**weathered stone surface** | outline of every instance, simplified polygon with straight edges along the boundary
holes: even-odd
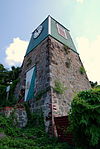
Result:
[[[15,109],[12,107],[5,107],[3,110],[4,115],[7,117],[9,117],[13,111]]]
[[[26,126],[28,121],[27,114],[25,108],[19,108],[15,110],[15,114],[16,118],[15,123],[16,123],[18,127],[22,128]]]
[[[3,110],[2,115],[3,113],[6,117],[10,118],[8,117],[13,116],[14,117],[14,121],[15,125],[21,128],[26,126],[28,121],[27,115],[26,111],[24,107],[5,107]]]
[[[35,97],[42,91],[49,87],[50,87],[50,90],[47,90],[47,92],[37,98],[30,99],[29,104],[30,102],[31,111],[34,112],[40,112],[42,111],[44,115],[45,127],[47,132],[52,133],[56,132],[55,124],[54,121],[54,117],[63,116],[67,116],[70,109],[70,104],[74,96],[78,91],[85,90],[89,89],[91,87],[88,79],[86,73],[82,75],[79,70],[83,66],[81,61],[79,55],[69,48],[64,46],[64,45],[59,42],[51,37],[48,37],[43,41],[25,57],[23,62],[21,75],[20,76],[20,82],[16,89],[16,94],[18,94],[18,90],[24,85],[25,87],[25,78],[26,72],[30,69],[35,65],[36,65],[36,78],[35,82],[34,93]],[[60,81],[63,85],[65,89],[64,93],[62,94],[58,94],[58,93],[54,91],[55,83],[56,80]],[[31,60],[31,63],[27,62]]]
[[[52,78],[50,82],[50,86],[51,84],[52,88],[54,88],[56,79],[57,80],[64,84],[64,86],[66,89],[64,94],[58,94],[52,90],[52,106],[56,103],[56,108],[53,108],[52,111],[52,116],[63,116],[67,115],[70,108],[70,104],[74,96],[78,91],[85,90],[89,89],[91,87],[88,79],[86,74],[85,72],[82,76],[79,71],[80,67],[83,67],[82,63],[79,57],[79,55],[70,49],[68,47],[68,50],[66,54],[64,47],[65,48],[62,44],[55,40],[56,39],[51,38],[51,42],[53,45],[54,49],[49,49],[52,51],[52,55],[53,61],[51,59],[50,70],[50,77]],[[67,65],[66,67],[66,63],[67,61]]]

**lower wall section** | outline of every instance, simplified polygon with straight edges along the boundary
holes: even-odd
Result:
[[[45,126],[46,133],[47,131],[51,136],[53,134],[52,121],[52,111],[51,96],[51,90],[47,91],[47,92],[43,94],[41,98],[37,100],[38,99],[30,100],[29,102],[32,114],[33,113],[35,112],[36,113],[40,113],[38,114],[43,113],[44,120]]]
[[[3,114],[7,117],[9,118],[11,115],[14,117],[14,122],[16,126],[22,128],[26,126],[28,121],[27,114],[25,109],[23,105],[16,105],[16,107],[8,107],[2,108],[1,114]]]

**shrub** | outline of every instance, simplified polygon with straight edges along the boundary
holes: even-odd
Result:
[[[39,125],[35,126],[33,124],[33,127],[28,126],[28,127],[21,129],[14,127],[13,126],[12,122],[11,120],[4,117],[0,116],[0,128],[2,128],[1,132],[3,132],[7,135],[5,137],[1,138],[0,139],[0,149],[72,149],[74,148],[70,146],[66,143],[59,143],[57,139],[52,137],[49,137],[45,132],[42,126],[41,128]],[[34,117],[33,121],[36,121],[34,120],[38,117]]]
[[[64,87],[64,86],[60,81],[56,80],[55,83],[55,85],[53,89],[55,90],[53,91],[55,91],[59,94],[63,94],[67,88]]]
[[[69,116],[70,124],[71,122],[70,128],[72,132],[74,137],[75,143],[81,149],[99,149],[100,141],[100,89],[91,89],[91,90],[79,92],[74,98],[71,104],[71,110]]]
[[[3,132],[7,135],[14,136],[18,136],[19,134],[19,129],[18,128],[14,126],[12,118],[7,118],[1,115],[0,116],[0,132]]]

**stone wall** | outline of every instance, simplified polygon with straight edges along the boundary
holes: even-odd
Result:
[[[49,53],[47,46],[48,42],[46,41],[49,39],[46,39],[32,51],[26,56],[25,55],[24,60],[22,66],[22,71],[20,75],[20,83],[18,85],[18,87],[17,87],[15,92],[18,94],[18,91],[23,87],[21,86],[25,86],[25,84],[26,72],[30,70],[32,67],[36,66],[36,73],[35,88],[35,95],[41,90],[48,87],[49,85],[49,75],[50,77],[49,70],[49,66],[48,51]]]
[[[54,89],[52,91],[52,116],[55,117],[61,116],[65,116],[68,114],[70,107],[71,102],[73,98],[76,93],[82,90],[86,90],[90,88],[92,88],[91,87],[82,63],[78,54],[73,51],[56,40],[52,38],[50,38],[51,40],[51,44],[49,48],[51,57],[50,62],[50,76],[51,80],[50,81],[50,85],[52,88],[55,88],[55,81],[61,82],[65,89],[64,94],[59,94],[54,91]],[[82,73],[80,69],[84,70],[83,71]]]
[[[10,118],[8,117],[12,116],[15,118],[13,119],[16,126],[22,128],[26,126],[28,121],[27,114],[25,109],[23,105],[17,105],[14,107],[6,107],[2,108],[2,113],[0,114],[4,114],[6,117]]]
[[[44,117],[46,132],[52,133],[52,114],[51,96],[50,81],[50,72],[49,67],[50,63],[49,50],[49,39],[47,38],[43,41],[42,41],[40,45],[39,45],[32,51],[26,56],[25,56],[22,67],[22,71],[20,75],[20,83],[17,85],[15,93],[18,95],[18,93],[23,85],[24,87],[25,85],[26,72],[32,68],[34,66],[36,66],[36,75],[34,91],[34,96],[37,98],[31,99],[29,100],[30,106],[31,111],[34,112],[40,112],[42,111],[44,115]],[[42,95],[40,97],[40,95],[42,91]]]
[[[15,118],[16,116],[15,122],[18,127],[22,128],[26,126],[28,121],[28,119],[26,111],[24,106],[19,107],[21,106],[15,108]]]
[[[24,87],[25,85],[26,72],[31,69],[35,64],[36,68],[36,75],[34,91],[34,98],[29,100],[31,112],[40,112],[42,111],[44,115],[45,125],[46,131],[50,134],[55,133],[56,135],[56,129],[54,121],[54,117],[59,117],[68,115],[68,113],[70,109],[70,104],[74,96],[78,91],[85,90],[89,89],[91,87],[85,71],[81,72],[79,68],[84,68],[80,59],[79,55],[70,49],[51,37],[48,37],[43,41],[32,51],[26,56],[25,56],[22,67],[22,71],[20,75],[20,82],[17,86],[16,91],[17,96],[19,91],[23,85]],[[57,93],[54,89],[55,87],[55,81],[59,82],[63,85],[64,89],[64,93],[62,94]]]

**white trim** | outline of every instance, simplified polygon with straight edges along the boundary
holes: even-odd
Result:
[[[48,34],[52,35],[51,34],[51,18],[52,17],[48,16]]]

